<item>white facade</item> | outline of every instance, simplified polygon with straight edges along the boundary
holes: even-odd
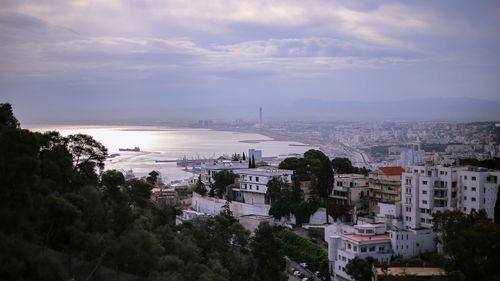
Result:
[[[394,255],[400,255],[406,258],[412,257],[420,254],[427,251],[436,251],[436,244],[434,240],[436,234],[431,229],[427,229],[423,228],[418,230],[413,229],[405,230],[394,230],[389,231],[390,235],[392,251],[393,251]]]
[[[370,256],[376,259],[380,262],[385,261],[390,262],[390,258],[392,254],[390,235],[386,231],[386,226],[383,224],[364,224],[354,226],[349,233],[345,233],[348,228],[340,228],[340,233],[328,237],[328,250],[330,267],[330,271],[334,280],[352,280],[349,275],[345,272],[345,267],[349,261],[356,257],[363,258]]]
[[[428,228],[432,228],[432,213],[439,211],[450,210],[460,210],[467,213],[484,209],[490,219],[494,219],[494,208],[499,187],[500,171],[494,171],[483,168],[471,167],[418,166],[412,166],[408,172],[402,174],[402,218],[405,229],[417,229],[421,227]]]
[[[235,200],[250,204],[266,204],[265,195],[267,191],[267,182],[273,177],[279,177],[286,182],[291,182],[291,176],[294,172],[291,170],[278,169],[274,167],[258,167],[258,168],[238,170],[240,186],[240,189],[232,189],[235,193],[236,198]]]
[[[204,163],[201,164],[201,177],[202,181],[207,189],[208,191],[210,188],[210,184],[214,182],[213,177],[216,173],[225,170],[233,171],[234,173],[238,173],[238,170],[243,169],[248,169],[248,162],[242,161],[237,161],[223,160],[221,161],[216,161]]]
[[[457,184],[459,168],[454,167],[432,166],[412,166],[408,172],[403,173],[401,181],[402,186],[401,190],[402,194],[402,214],[403,224],[406,229],[423,227],[432,228],[432,213],[438,211],[451,210],[456,208],[457,202],[458,184]]]
[[[459,191],[460,191],[458,203],[458,209],[469,214],[472,211],[477,211],[484,209],[490,219],[494,220],[494,209],[497,198],[497,194],[499,187],[500,171],[490,171],[486,168],[470,167],[468,169],[460,171],[458,179],[460,188]]]

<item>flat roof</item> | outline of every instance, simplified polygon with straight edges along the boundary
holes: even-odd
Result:
[[[388,234],[383,234],[367,236],[360,235],[354,234],[345,234],[344,236],[357,241],[372,241],[379,240],[390,239],[390,235]]]
[[[446,273],[444,269],[436,267],[389,267],[387,271],[388,275],[401,275],[408,274],[422,277],[433,276],[446,276]],[[378,276],[384,274],[381,267],[376,267],[377,272]]]

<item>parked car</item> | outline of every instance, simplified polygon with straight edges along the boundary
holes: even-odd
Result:
[[[319,276],[320,274],[319,270],[318,272],[317,270],[315,273],[316,276]]]
[[[307,268],[308,264],[307,266],[307,263],[303,262],[299,264],[301,265],[299,266],[305,267],[303,268]]]
[[[297,270],[297,271],[294,272],[294,276],[299,277],[303,277],[303,276],[302,272],[301,272]]]
[[[302,281],[309,281],[309,278],[306,277],[301,280]]]

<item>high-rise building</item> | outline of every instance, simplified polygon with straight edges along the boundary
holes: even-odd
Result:
[[[262,107],[260,107],[259,110],[259,128],[262,128],[263,125],[262,120]]]

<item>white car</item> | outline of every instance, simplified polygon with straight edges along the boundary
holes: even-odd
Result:
[[[307,268],[308,264],[307,266],[307,263],[303,262],[304,263],[300,263],[300,267],[301,266],[305,268]]]

